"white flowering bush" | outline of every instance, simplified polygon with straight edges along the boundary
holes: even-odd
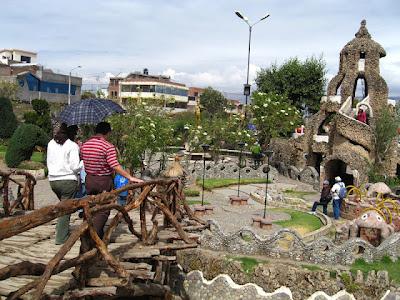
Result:
[[[221,148],[234,149],[238,149],[238,142],[244,142],[247,149],[255,142],[256,138],[255,132],[243,128],[243,119],[239,116],[230,116],[226,117],[222,117],[202,120],[202,124],[198,126],[189,124],[184,125],[190,134],[188,140],[191,151],[202,151],[201,144],[208,144],[211,146],[211,150],[217,157],[218,153]]]
[[[285,97],[274,93],[269,93],[255,92],[252,96],[252,103],[251,110],[253,118],[252,121],[256,126],[260,142],[263,143],[268,143],[272,137],[287,136],[301,123],[301,116],[299,111],[295,106],[291,105],[289,100]]]
[[[141,166],[145,151],[151,155],[157,152],[164,152],[166,147],[171,143],[173,136],[173,130],[172,125],[166,114],[157,103],[154,103],[153,99],[148,99],[142,98],[141,101],[129,100],[126,106],[126,113],[114,115],[109,119],[113,129],[112,137],[112,141],[119,151],[121,156],[120,159],[128,168],[134,169]]]

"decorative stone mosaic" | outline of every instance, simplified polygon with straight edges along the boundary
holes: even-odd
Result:
[[[250,228],[243,228],[233,233],[225,234],[217,223],[211,221],[210,230],[203,231],[200,241],[202,248],[218,251],[224,251],[238,254],[255,255],[262,255],[267,257],[280,258],[287,258],[298,261],[306,261],[319,264],[330,264],[351,265],[357,258],[361,258],[368,262],[379,260],[386,255],[394,261],[400,256],[400,233],[396,233],[387,238],[377,247],[372,246],[371,244],[360,238],[355,238],[348,240],[341,244],[334,244],[331,239],[324,237],[320,237],[309,243],[305,242],[297,232],[289,229],[282,229],[267,238],[263,238],[259,236]],[[286,243],[287,247],[283,248],[280,242]]]

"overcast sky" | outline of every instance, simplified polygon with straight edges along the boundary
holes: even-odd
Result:
[[[367,19],[367,27],[373,38],[386,49],[387,56],[381,59],[381,74],[388,83],[391,95],[400,95],[400,1],[396,0],[243,0],[101,0],[41,0],[17,2],[9,0],[1,0],[2,20],[1,48],[19,48],[38,52],[38,62],[57,71],[66,73],[79,64],[83,67],[76,73],[84,78],[85,83],[107,82],[107,76],[149,68],[150,74],[167,74],[177,81],[193,86],[209,86],[230,92],[241,92],[246,78],[248,35],[248,26],[233,13],[237,9],[254,22],[269,12],[271,16],[254,27],[252,38],[251,67],[251,79],[258,69],[267,67],[274,62],[281,63],[291,57],[305,58],[322,55],[327,64],[328,79],[337,73],[340,49],[352,39],[359,28],[361,19]]]

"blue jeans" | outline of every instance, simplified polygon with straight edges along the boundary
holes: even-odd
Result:
[[[118,196],[118,204],[122,206],[125,206],[126,204],[126,202],[127,196]]]
[[[327,209],[328,203],[314,202],[312,209],[313,212],[315,212],[317,208],[317,206],[321,205],[322,207],[323,205],[323,212],[326,216],[327,214]]]
[[[340,212],[341,204],[342,200],[340,198],[338,199],[333,199],[333,211],[334,219],[338,220],[340,216]]]

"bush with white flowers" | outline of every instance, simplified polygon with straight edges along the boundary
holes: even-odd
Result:
[[[295,106],[291,105],[289,100],[284,96],[272,93],[256,92],[252,94],[252,103],[251,110],[253,118],[252,119],[252,123],[256,126],[259,139],[262,144],[268,143],[271,138],[282,136],[287,136],[294,131],[294,130],[302,121],[299,110]]]

